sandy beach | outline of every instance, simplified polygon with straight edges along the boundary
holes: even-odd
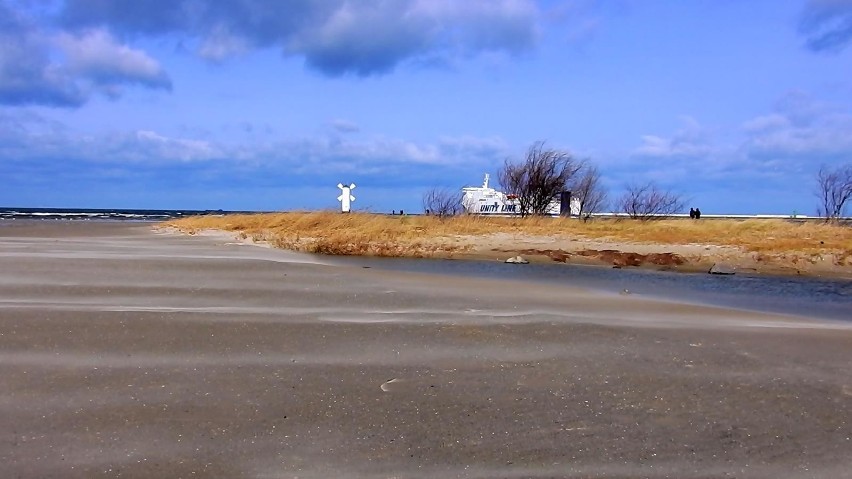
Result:
[[[150,223],[4,222],[0,232],[0,478],[182,477],[237,478],[319,477],[836,478],[852,476],[852,323],[722,309],[553,285],[420,274],[335,265],[330,259],[244,244],[222,236],[187,236],[155,230]]]

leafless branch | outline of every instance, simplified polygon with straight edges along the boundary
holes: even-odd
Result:
[[[519,163],[515,163],[511,159],[507,159],[498,174],[498,180],[502,186],[505,193],[517,195],[521,216],[546,214],[551,202],[564,190],[571,179],[576,175],[582,164],[574,159],[568,152],[545,148],[544,142],[540,141],[535,143],[528,149],[525,159]]]
[[[833,169],[825,165],[821,166],[816,176],[817,188],[816,195],[820,201],[818,208],[818,215],[825,217],[827,221],[839,219],[843,214],[844,210],[847,203],[852,196],[852,164],[848,164],[839,166]]]
[[[462,196],[461,192],[448,190],[443,188],[433,188],[423,193],[422,203],[424,211],[427,214],[443,217],[454,216],[462,213]]]
[[[661,219],[683,210],[685,203],[679,194],[661,189],[652,182],[644,184],[631,184],[627,186],[625,192],[618,201],[619,209],[632,218],[642,220]]]
[[[583,166],[578,175],[569,188],[573,197],[578,198],[580,207],[579,215],[582,216],[602,211],[606,206],[608,202],[608,194],[601,184],[601,177],[598,169],[596,166],[586,162]]]

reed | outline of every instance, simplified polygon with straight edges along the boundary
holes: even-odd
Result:
[[[430,216],[393,216],[365,213],[342,214],[337,212],[322,211],[191,217],[167,222],[166,225],[191,234],[204,228],[236,232],[243,237],[266,241],[278,247],[308,252],[338,255],[362,255],[419,257],[451,254],[466,251],[472,238],[500,233],[522,236],[549,237],[556,239],[582,239],[667,245],[700,244],[735,247],[747,252],[771,255],[801,254],[805,255],[832,254],[845,258],[852,255],[852,228],[842,225],[811,222],[795,222],[779,219],[754,219],[744,220],[724,219],[637,221],[626,219],[600,219],[584,222],[574,218],[457,216],[443,219]]]

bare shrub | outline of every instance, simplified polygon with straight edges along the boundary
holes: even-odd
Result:
[[[580,207],[579,216],[589,217],[593,213],[599,212],[606,208],[608,201],[608,194],[601,184],[601,177],[598,168],[594,165],[589,163],[585,163],[574,180],[569,186],[572,196],[578,198]]]
[[[498,173],[498,179],[505,192],[517,196],[521,216],[546,214],[550,204],[566,187],[583,165],[575,159],[567,152],[553,149],[546,149],[543,140],[535,143],[529,148],[523,161],[516,163],[508,158]]]
[[[839,166],[833,169],[822,164],[816,176],[817,188],[816,196],[821,200],[818,209],[818,215],[826,218],[827,221],[835,220],[843,216],[845,206],[847,202],[852,196],[852,164],[848,164]]]
[[[680,195],[660,188],[652,182],[642,184],[629,184],[618,202],[619,209],[632,218],[641,220],[662,219],[683,210],[685,203]]]
[[[442,218],[445,217],[455,216],[459,214],[463,211],[462,198],[461,190],[453,191],[443,188],[432,188],[424,193],[422,199],[422,205],[424,210],[427,214],[437,216]]]

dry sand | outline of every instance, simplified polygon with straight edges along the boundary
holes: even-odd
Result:
[[[193,477],[252,478],[283,477],[655,477],[852,478],[852,328],[846,324],[654,301],[629,295],[613,295],[555,286],[433,276],[328,265],[312,256],[242,245],[213,237],[189,237],[154,232],[150,225],[60,222],[0,224],[0,478]]]

